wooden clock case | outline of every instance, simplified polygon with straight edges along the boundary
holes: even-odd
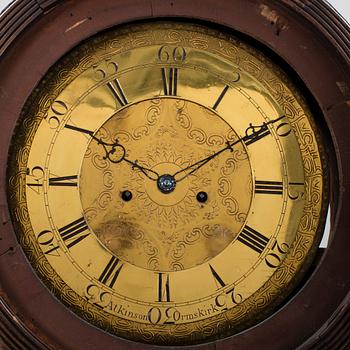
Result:
[[[232,337],[207,344],[192,346],[191,350],[330,349],[350,349],[350,197],[348,193],[350,186],[350,29],[335,12],[321,0],[122,0],[20,0],[14,2],[0,18],[0,172],[0,215],[0,344],[6,349],[86,349],[158,350],[180,349],[173,347],[160,347],[135,343],[117,338],[90,325],[73,314],[54,297],[36,276],[17,241],[11,222],[7,205],[6,188],[6,172],[8,152],[13,131],[25,101],[49,68],[69,50],[92,35],[111,27],[133,22],[171,19],[201,23],[244,36],[256,44],[286,69],[300,86],[313,107],[317,122],[324,132],[329,156],[331,199],[331,234],[328,248],[319,254],[318,260],[300,288],[279,311],[258,325]]]

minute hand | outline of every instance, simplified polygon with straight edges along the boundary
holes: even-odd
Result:
[[[195,163],[183,169],[182,169],[175,173],[173,175],[177,182],[181,181],[190,175],[221,154],[227,150],[233,151],[233,146],[243,141],[247,145],[248,145],[260,139],[269,134],[268,125],[275,123],[279,121],[285,117],[284,115],[276,119],[271,120],[262,124],[258,126],[253,126],[251,123],[245,131],[245,135],[237,140],[232,142],[227,142],[225,147],[211,155],[198,161]],[[175,178],[177,175],[177,177],[181,174],[185,174],[179,178]]]

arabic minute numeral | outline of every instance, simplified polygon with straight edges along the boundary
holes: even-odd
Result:
[[[43,230],[39,234],[38,233],[37,240],[39,244],[42,248],[45,255],[60,256],[58,249],[60,247],[56,244],[54,244],[54,240],[55,241],[53,232],[49,230]]]
[[[187,57],[187,53],[184,47],[173,47],[165,45],[161,46],[158,52],[158,60],[163,63],[167,63],[171,62],[176,63],[181,63],[185,61]]]
[[[156,324],[176,324],[176,322],[180,320],[181,316],[181,313],[174,307],[169,307],[165,309],[157,307],[152,307],[148,312],[147,318],[150,323],[155,325]]]
[[[286,243],[278,244],[277,239],[271,249],[271,253],[267,254],[265,258],[265,262],[268,267],[272,268],[276,268],[281,264],[282,260],[283,257],[289,252],[290,248],[288,244]]]
[[[303,198],[305,191],[304,189],[305,183],[301,182],[289,182],[288,195],[289,198],[294,201]]]
[[[32,190],[38,194],[40,193],[40,190],[43,185],[44,172],[43,168],[39,166],[35,166],[35,167],[27,169],[27,176],[29,180],[26,185]]]
[[[230,305],[237,305],[241,303],[243,299],[242,295],[236,292],[236,288],[237,287],[233,286],[225,292],[216,296],[215,299],[215,305],[219,307],[222,311],[228,310],[230,306]]]
[[[110,59],[107,59],[98,64],[92,66],[93,72],[94,70],[94,80],[96,81],[100,81],[108,77],[117,73],[119,68],[117,63]]]
[[[67,113],[69,109],[69,108],[65,102],[59,100],[55,100],[52,104],[47,116],[45,118],[51,129],[55,129],[59,127],[61,120]]]
[[[292,131],[291,128],[290,124],[286,122],[283,122],[276,127],[276,131],[277,135],[281,137],[285,137],[289,135],[291,132]]]

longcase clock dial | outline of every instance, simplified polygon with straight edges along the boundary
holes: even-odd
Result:
[[[153,344],[180,345],[202,343],[232,335],[257,323],[272,313],[296,286],[305,271],[320,239],[327,195],[321,144],[309,109],[298,91],[283,72],[262,54],[239,39],[203,27],[174,22],[138,25],[112,30],[96,37],[76,48],[52,68],[30,98],[23,112],[23,121],[16,131],[8,176],[11,209],[19,239],[36,271],[58,298],[81,317],[113,334],[129,339]]]

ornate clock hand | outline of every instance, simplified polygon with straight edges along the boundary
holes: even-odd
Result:
[[[264,123],[258,126],[253,126],[251,123],[245,132],[245,136],[242,137],[235,141],[231,143],[227,141],[226,146],[213,154],[196,162],[185,168],[180,170],[172,175],[174,178],[181,173],[186,173],[181,177],[175,180],[177,182],[181,181],[198,170],[213,159],[220,155],[222,153],[227,150],[233,151],[233,146],[241,142],[245,142],[246,146],[264,137],[269,133],[268,129],[268,125],[275,123],[279,121],[285,117],[284,115],[268,122],[264,122]],[[186,171],[190,171],[187,174]]]
[[[126,150],[124,146],[117,140],[113,143],[108,143],[100,139],[93,135],[90,136],[99,144],[102,145],[106,154],[103,158],[106,159],[115,164],[117,164],[124,161],[131,165],[133,169],[138,169],[148,178],[153,181],[157,181],[160,176],[158,173],[153,170],[143,166],[139,164],[137,160],[133,161],[129,160],[126,156]]]

